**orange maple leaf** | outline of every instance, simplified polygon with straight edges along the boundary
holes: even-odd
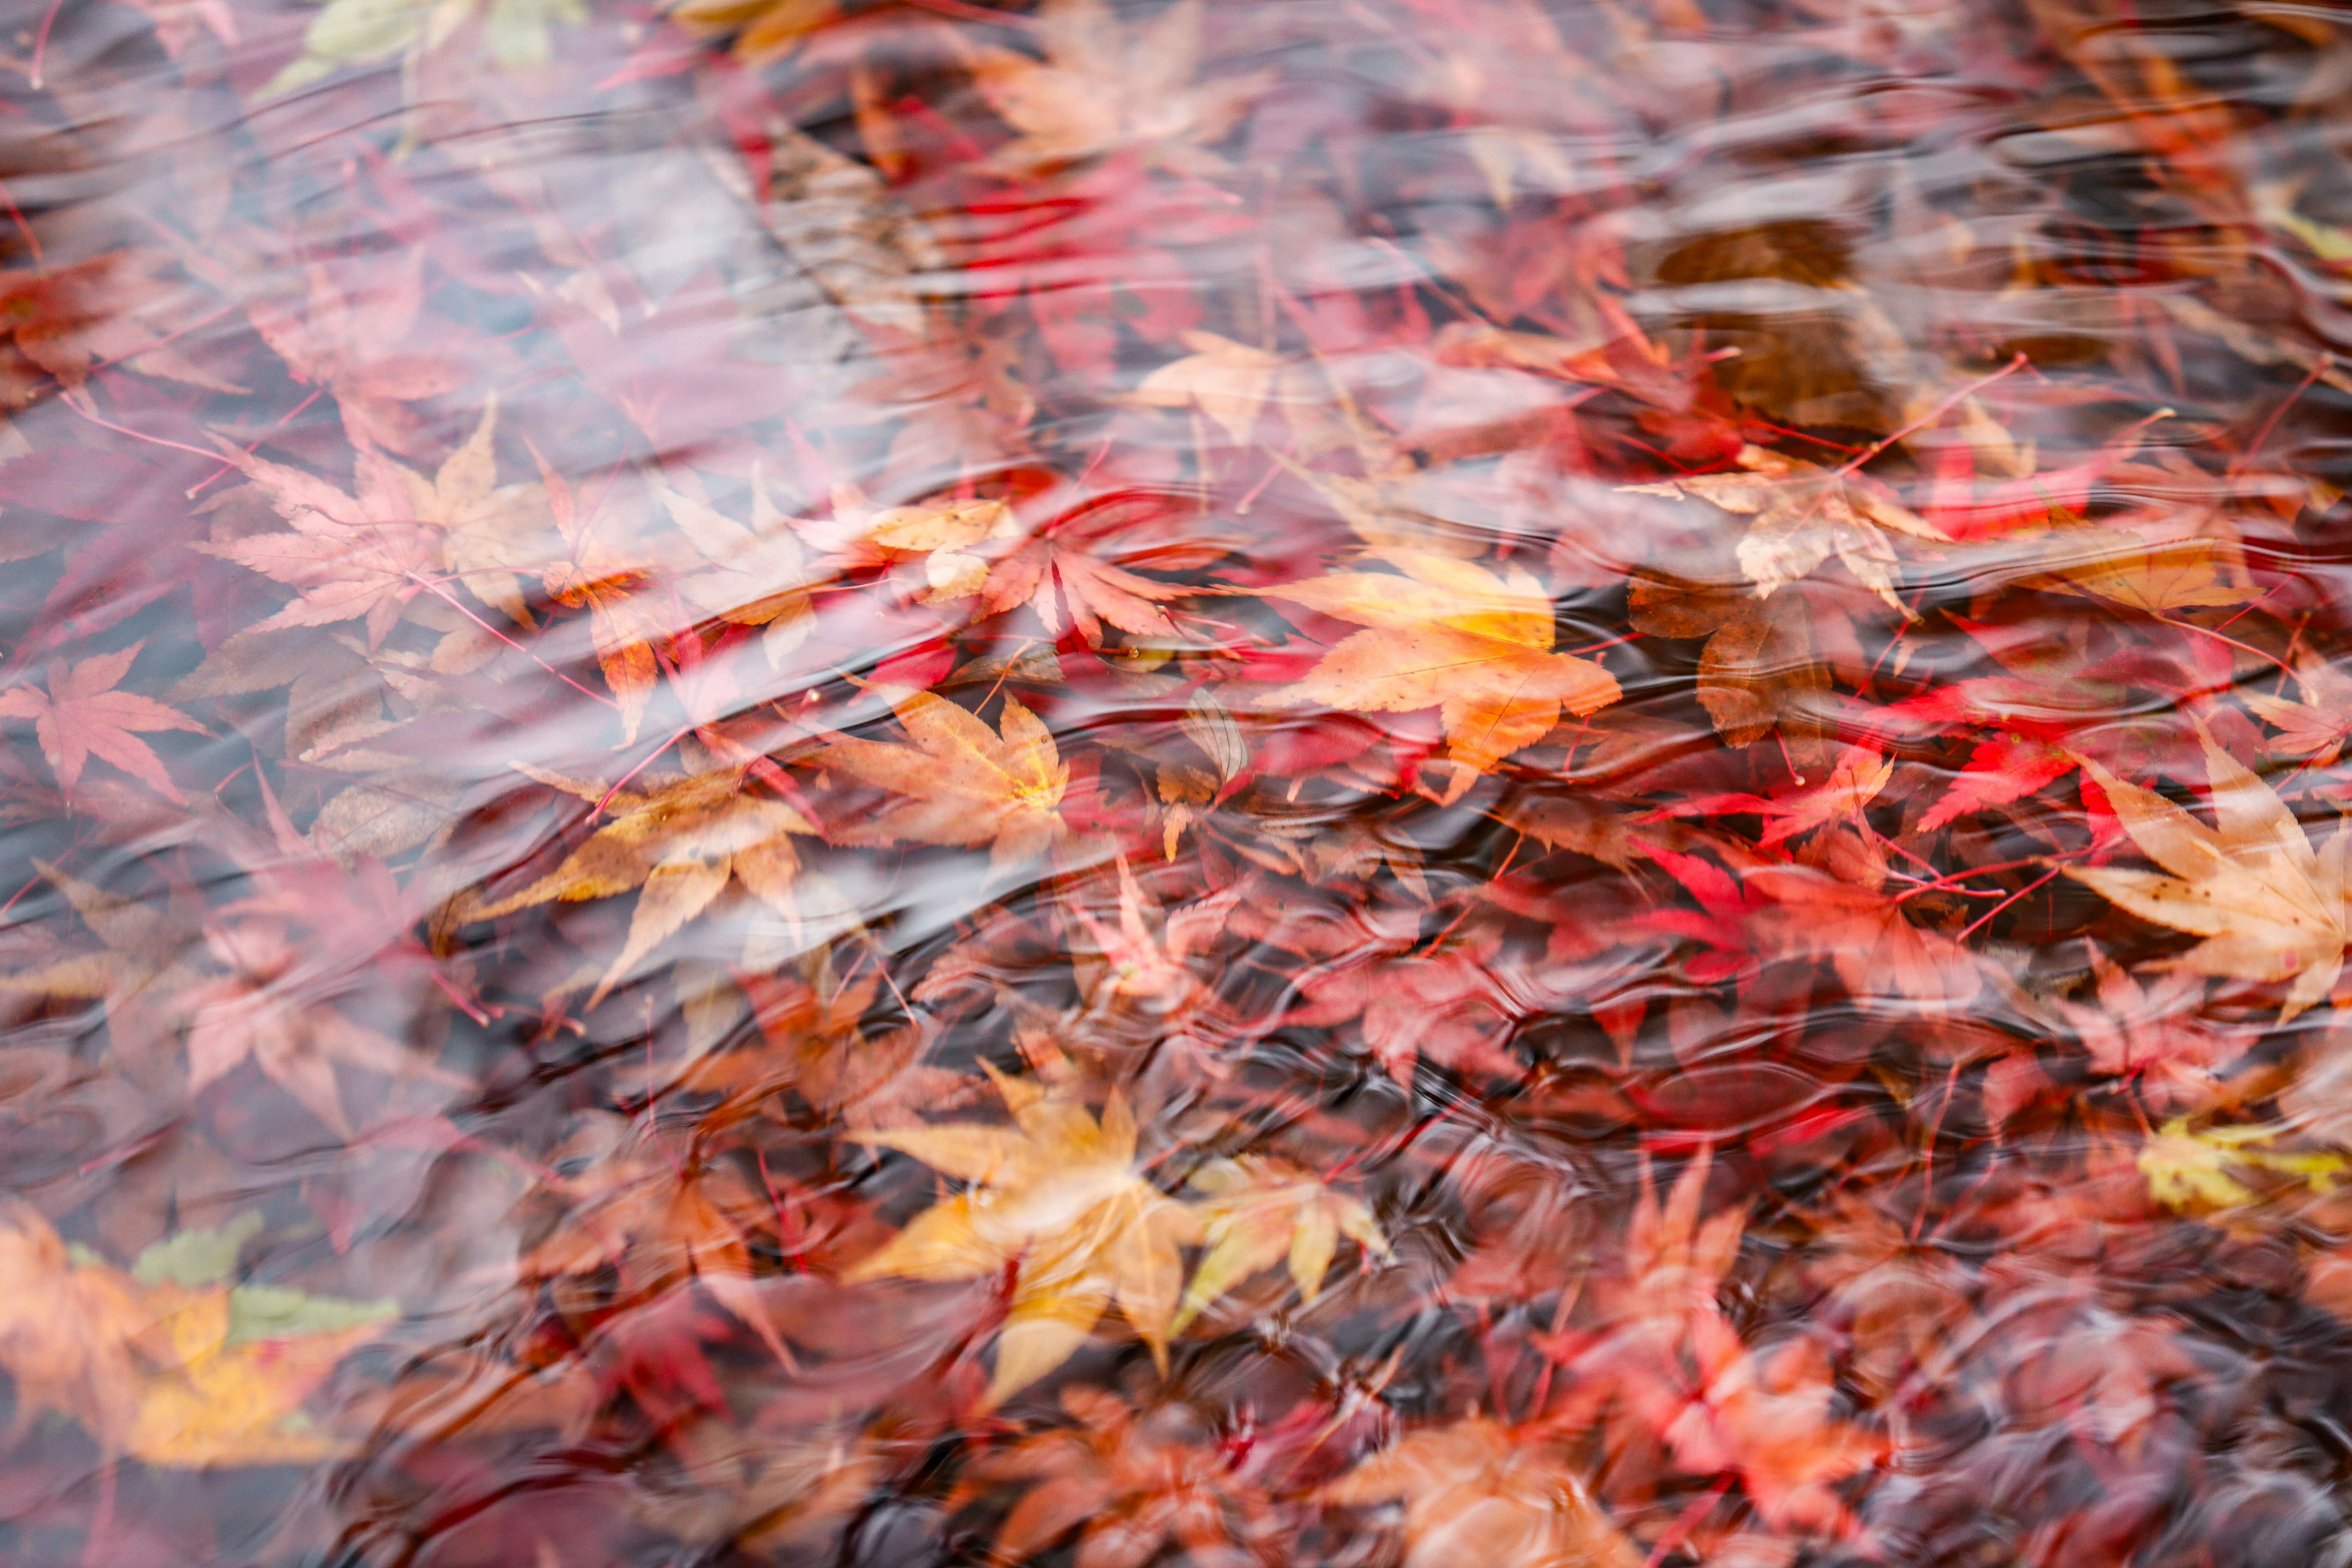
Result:
[[[550,901],[581,901],[642,889],[624,946],[599,983],[590,1005],[600,1002],[655,947],[710,905],[732,881],[787,917],[794,914],[792,889],[800,864],[792,836],[814,834],[815,828],[793,806],[751,794],[742,772],[719,769],[662,783],[640,795],[525,767],[521,770],[541,783],[611,809],[614,818],[572,852],[556,868],[524,889],[478,910],[476,918],[489,919]]]
[[[1392,1447],[1370,1458],[1322,1490],[1327,1500],[1354,1505],[1401,1500],[1405,1503],[1403,1568],[1636,1568],[1641,1557],[1609,1520],[1570,1465],[1564,1446],[1547,1425],[1512,1427],[1489,1417],[1474,1416],[1453,1425],[1411,1432]]]
[[[866,782],[911,798],[885,809],[863,832],[886,842],[908,839],[943,845],[992,845],[992,860],[1003,867],[1041,852],[1065,830],[1059,808],[1069,776],[1049,729],[1016,700],[1005,698],[996,733],[973,714],[926,691],[899,697],[893,704],[913,746],[837,738],[822,755],[826,762]]]
[[[1403,711],[1436,707],[1454,760],[1480,772],[1492,772],[1509,752],[1539,742],[1567,712],[1582,718],[1619,700],[1621,688],[1605,668],[1590,659],[1555,651],[1551,599],[1524,569],[1508,565],[1499,575],[1470,563],[1417,551],[1388,550],[1375,554],[1398,573],[1350,572],[1258,591],[1367,628],[1335,644],[1305,679],[1274,698],[1282,702],[1311,701],[1356,711]]]
[[[974,1490],[973,1482],[1034,1481],[1000,1527],[994,1547],[1003,1562],[1027,1562],[1075,1530],[1080,1531],[1077,1561],[1093,1568],[1147,1563],[1172,1539],[1198,1563],[1236,1563],[1258,1559],[1243,1552],[1244,1543],[1266,1535],[1274,1522],[1270,1502],[1260,1487],[1242,1475],[1198,1415],[1183,1405],[1163,1405],[1139,1415],[1118,1397],[1098,1390],[1073,1387],[1062,1392],[1061,1405],[1078,1425],[1033,1433],[1000,1452],[984,1456],[968,1469],[959,1492]]]

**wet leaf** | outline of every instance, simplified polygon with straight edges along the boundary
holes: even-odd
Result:
[[[2273,791],[2207,736],[2204,748],[2215,826],[2208,826],[2163,796],[2119,778],[2088,758],[2081,765],[2105,795],[2127,835],[2163,871],[2069,866],[2065,872],[2137,916],[2205,938],[2200,946],[2167,965],[2203,975],[2289,984],[2280,1015],[2288,1019],[2326,997],[2334,987],[2347,945],[2345,857],[2352,845],[2341,833],[2315,851],[2293,815]]]
[[[1015,1125],[948,1124],[866,1134],[865,1141],[905,1152],[970,1187],[921,1214],[885,1247],[858,1265],[850,1278],[971,1279],[1015,1268],[1011,1305],[998,1341],[990,1399],[998,1402],[1050,1372],[1074,1353],[1114,1304],[1162,1363],[1183,1276],[1180,1247],[1199,1239],[1202,1225],[1190,1210],[1161,1194],[1136,1166],[1137,1128],[1128,1102],[1114,1090],[1100,1118],[1030,1083],[998,1078]]]
[[[1528,573],[1513,566],[1497,574],[1468,563],[1420,552],[1393,551],[1383,557],[1397,573],[1342,573],[1261,591],[1268,595],[1365,628],[1333,646],[1286,698],[1358,711],[1401,711],[1436,707],[1454,759],[1480,772],[1491,772],[1507,754],[1542,740],[1565,714],[1582,718],[1618,700],[1621,689],[1605,668],[1588,659],[1555,651],[1549,596]]]

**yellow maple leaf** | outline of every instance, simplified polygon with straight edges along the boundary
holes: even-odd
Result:
[[[2191,1132],[2188,1117],[2168,1120],[2142,1148],[2136,1163],[2148,1180],[2151,1194],[2175,1209],[2234,1207],[2257,1201],[2257,1194],[2230,1173],[2230,1166],[2277,1170],[2305,1176],[2315,1193],[2325,1193],[2346,1163],[2342,1156],[2325,1152],[2283,1153],[2249,1146],[2271,1142],[2278,1129],[2251,1126],[2223,1127]]]
[[[0,1361],[15,1382],[20,1427],[37,1410],[54,1411],[79,1421],[104,1446],[118,1448],[138,1414],[140,1370],[131,1346],[149,1322],[130,1281],[114,1271],[75,1268],[65,1245],[46,1219],[29,1205],[11,1202],[0,1227],[0,1273],[9,1283],[0,1297]]]
[[[2094,760],[2082,759],[2083,769],[2105,792],[2126,834],[2162,870],[2068,867],[2065,873],[2138,917],[2208,939],[2198,947],[2161,966],[2204,975],[2264,982],[2293,980],[2280,1013],[2283,1023],[2328,996],[2341,971],[2348,932],[2346,909],[2347,854],[2352,854],[2352,834],[2339,832],[2317,853],[2278,795],[2205,734],[2203,741],[2216,826],[2209,826],[2163,796],[2116,777]]]
[[[1453,759],[1480,772],[1491,772],[1507,754],[1541,740],[1566,712],[1584,717],[1619,700],[1620,687],[1602,666],[1583,658],[1554,652],[1552,603],[1538,583],[1522,568],[1507,566],[1499,576],[1475,564],[1423,552],[1390,549],[1378,555],[1399,573],[1349,572],[1259,591],[1365,628],[1333,646],[1304,680],[1276,695],[1276,700],[1316,702],[1357,711],[1401,711],[1437,707]]]
[[[980,718],[929,692],[915,692],[898,697],[893,705],[912,746],[844,738],[835,740],[824,754],[825,762],[863,780],[910,798],[885,809],[864,832],[885,842],[909,839],[942,845],[992,845],[992,859],[1001,867],[1034,856],[1064,830],[1058,809],[1069,774],[1048,728],[1016,700],[1005,698],[996,733]]]
[[[983,1278],[1016,1264],[1012,1304],[999,1340],[990,1400],[996,1402],[1054,1369],[1076,1351],[1114,1303],[1165,1367],[1167,1339],[1183,1277],[1180,1248],[1202,1237],[1198,1216],[1152,1186],[1136,1163],[1138,1127],[1123,1095],[1113,1089],[1098,1121],[1083,1106],[1031,1083],[992,1073],[1013,1116],[1014,1128],[954,1124],[866,1132],[860,1138],[908,1154],[971,1187],[921,1213],[893,1240],[850,1272],[853,1282],[890,1276],[937,1280]]]
[[[344,1441],[299,1419],[299,1406],[349,1350],[376,1332],[372,1323],[282,1339],[242,1342],[233,1340],[232,1291],[222,1287],[190,1289],[165,1284],[148,1288],[144,1301],[160,1319],[145,1341],[154,1364],[124,1440],[125,1451],[152,1465],[180,1468],[309,1463],[346,1451]]]
[[[922,555],[929,589],[919,597],[925,603],[941,603],[979,594],[985,585],[990,571],[989,558],[974,550],[984,542],[1019,538],[1021,531],[1014,514],[1004,502],[995,500],[946,500],[887,509],[867,519],[856,542],[887,555]]]
[[[345,1301],[278,1288],[227,1283],[238,1249],[260,1226],[256,1215],[214,1232],[185,1232],[151,1247],[126,1271],[63,1241],[35,1210],[17,1205],[0,1217],[0,1262],[10,1286],[0,1304],[0,1360],[16,1384],[21,1408],[55,1410],[79,1421],[104,1447],[163,1468],[308,1463],[342,1453],[348,1445],[305,1421],[299,1407],[351,1348],[378,1332],[397,1312],[390,1302]]]
[[[523,767],[537,781],[611,808],[616,815],[549,874],[519,892],[480,909],[476,918],[488,919],[549,901],[581,901],[642,889],[625,942],[595,990],[593,1006],[652,949],[708,907],[732,880],[787,917],[794,913],[791,889],[800,864],[791,837],[817,832],[803,816],[789,805],[748,794],[741,773],[719,769],[677,780],[639,795]]]
[[[1368,1253],[1385,1256],[1389,1246],[1371,1213],[1358,1200],[1329,1189],[1311,1173],[1276,1159],[1247,1155],[1212,1163],[1193,1173],[1187,1184],[1206,1196],[1192,1205],[1202,1219],[1207,1251],[1196,1268],[1171,1331],[1179,1333],[1192,1319],[1248,1277],[1284,1259],[1303,1301],[1316,1300],[1342,1236],[1356,1240]]]

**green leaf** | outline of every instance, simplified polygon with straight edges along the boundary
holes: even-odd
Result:
[[[395,1319],[400,1314],[396,1302],[387,1300],[366,1301],[312,1295],[294,1289],[245,1284],[230,1290],[227,1343],[298,1338],[339,1332]]]
[[[145,1248],[134,1260],[130,1272],[141,1284],[173,1284],[188,1289],[226,1280],[234,1273],[241,1248],[264,1227],[259,1212],[245,1211],[217,1228],[185,1230]]]

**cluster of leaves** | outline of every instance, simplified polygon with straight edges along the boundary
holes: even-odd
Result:
[[[2320,7],[2080,0],[333,0],[304,15],[240,0],[55,6],[24,38],[0,168],[0,982],[6,1552],[27,1563],[1010,1563],[1784,1568],[1804,1563],[2240,1565],[2332,1561],[2352,1536],[2352,1198],[2347,1197],[2352,611],[2337,582],[2352,380],[2325,337],[2352,281],[2346,26]]]

